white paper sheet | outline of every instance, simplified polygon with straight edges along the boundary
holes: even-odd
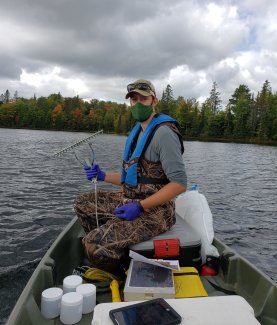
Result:
[[[180,270],[179,261],[177,260],[171,260],[153,259],[149,259],[131,250],[130,249],[129,256],[135,260],[147,263],[153,265],[169,269],[176,270]]]

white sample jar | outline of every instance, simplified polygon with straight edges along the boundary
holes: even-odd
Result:
[[[51,319],[57,317],[60,313],[61,301],[63,293],[63,290],[60,288],[54,287],[46,289],[42,292],[41,297],[41,312],[44,317],[48,319]]]
[[[82,284],[82,278],[80,276],[76,275],[72,275],[65,277],[63,281],[63,290],[64,294],[70,292],[75,292],[77,287]]]
[[[86,283],[88,284],[82,284],[76,288],[76,292],[81,294],[83,297],[83,304],[82,313],[85,314],[92,312],[96,304],[96,286],[92,284]]]
[[[81,294],[74,292],[70,292],[63,295],[61,300],[60,321],[64,324],[73,324],[77,323],[81,320],[82,316],[82,311],[83,297]]]

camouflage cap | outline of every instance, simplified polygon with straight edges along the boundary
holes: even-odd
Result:
[[[132,93],[135,92],[140,94],[144,96],[152,96],[156,97],[155,89],[153,85],[150,81],[142,79],[139,79],[132,83],[127,86],[127,88],[128,94],[127,92],[125,99],[129,98]]]

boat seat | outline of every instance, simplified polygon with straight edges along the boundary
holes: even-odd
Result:
[[[201,239],[199,234],[184,220],[176,213],[176,222],[171,229],[165,232],[146,241],[130,246],[129,248],[134,251],[148,258],[155,258],[154,245],[154,240],[162,240],[176,238],[179,240],[180,246],[180,253],[179,260],[180,266],[193,266],[197,268],[201,267],[202,262],[201,255]],[[176,257],[171,259],[177,259]]]

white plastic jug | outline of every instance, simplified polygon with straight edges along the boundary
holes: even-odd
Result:
[[[82,316],[82,312],[83,296],[80,294],[76,292],[71,292],[64,294],[62,297],[61,303],[60,320],[63,324],[69,325],[78,323],[81,320]]]
[[[96,304],[96,286],[92,284],[86,283],[87,284],[82,284],[76,288],[76,292],[81,294],[83,297],[83,306],[82,313],[85,314],[92,312]]]
[[[70,292],[75,292],[77,287],[82,284],[82,278],[80,276],[76,275],[72,275],[65,277],[63,281],[63,290],[64,294]]]
[[[43,316],[47,319],[52,319],[60,315],[60,311],[61,301],[63,293],[63,290],[60,288],[54,287],[46,289],[42,292],[41,297],[41,312]]]

